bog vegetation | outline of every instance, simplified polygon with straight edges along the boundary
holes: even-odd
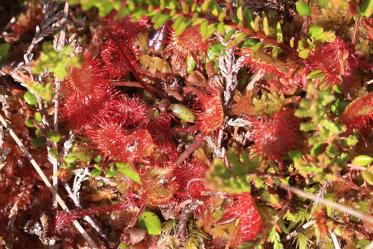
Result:
[[[60,1],[44,0],[14,1],[2,0],[0,23],[0,228],[0,248],[44,248],[55,245],[59,248],[160,248],[212,249],[245,248],[345,248],[373,248],[373,87],[372,41],[373,37],[373,0],[357,0],[236,0],[76,0]]]

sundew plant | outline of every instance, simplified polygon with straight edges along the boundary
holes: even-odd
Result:
[[[0,201],[0,248],[15,249],[29,248],[176,249],[317,249],[373,249],[373,243],[373,17],[373,0],[367,0],[132,0],[3,0],[0,6]]]

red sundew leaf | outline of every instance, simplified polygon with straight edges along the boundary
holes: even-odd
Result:
[[[329,83],[335,85],[341,83],[344,77],[350,77],[355,70],[359,67],[360,60],[357,55],[354,49],[351,45],[344,41],[338,38],[334,41],[323,45],[310,55],[307,61],[308,66],[313,70],[321,70],[326,76],[325,80]]]
[[[116,14],[114,11],[112,14],[105,18],[104,23],[108,36],[115,38],[118,40],[126,40],[130,42],[132,42],[136,39],[136,35],[139,33],[143,32],[147,32],[147,27],[149,22],[149,18],[142,18],[140,21],[136,22],[131,21],[131,18],[129,17],[124,18],[120,19],[116,18]]]
[[[371,127],[370,123],[373,119],[373,93],[370,93],[362,97],[357,98],[348,105],[343,113],[340,118],[341,122],[347,126],[350,130],[355,129],[361,131],[365,128]]]
[[[105,107],[103,108],[98,116],[100,119],[109,120],[114,123],[119,124],[124,128],[143,127],[150,121],[150,111],[148,106],[140,99],[135,97],[131,98],[123,94],[117,94],[114,96],[105,103]]]
[[[156,164],[163,162],[164,163],[172,163],[176,161],[179,155],[179,153],[177,150],[172,138],[172,133],[171,124],[174,118],[170,113],[166,112],[162,112],[161,114],[152,120],[148,124],[147,122],[146,128],[150,133],[152,137],[154,142],[157,146],[157,150],[154,151],[153,158]]]
[[[115,19],[115,12],[104,20],[104,30],[103,32],[107,39],[105,43],[102,46],[100,52],[107,69],[112,78],[119,78],[127,76],[129,72],[138,69],[137,60],[139,52],[134,45],[135,40],[137,39],[137,35],[142,32],[147,32],[147,25],[148,19],[143,19],[138,22],[132,22],[129,17],[119,20]]]
[[[94,120],[95,116],[99,111],[99,110],[103,108],[108,98],[111,98],[106,93],[98,91],[93,91],[92,95],[88,95],[84,97],[74,96],[68,98],[63,101],[60,112],[63,121],[67,122],[69,128],[79,131],[83,130],[89,124]]]
[[[224,117],[224,112],[223,108],[222,99],[218,90],[210,89],[208,93],[204,93],[195,88],[191,87],[184,88],[185,93],[192,93],[197,95],[197,100],[192,109],[192,110],[196,115],[196,126],[201,133],[206,135],[216,131],[221,125],[223,121]]]
[[[262,51],[255,51],[255,52],[250,49],[242,49],[242,53],[245,57],[244,64],[249,67],[252,72],[256,72],[260,71],[266,74],[273,75],[277,77],[285,77],[286,67],[286,65],[282,62],[273,58]]]
[[[92,90],[95,89],[99,90],[106,91],[109,84],[107,81],[105,71],[103,68],[103,63],[99,60],[94,58],[90,52],[86,52],[84,55],[84,60],[79,68],[70,68],[68,76],[62,83],[61,88],[63,94],[66,98],[74,96],[79,97],[83,97],[88,95],[92,95]]]
[[[86,53],[81,68],[72,68],[69,72],[69,74],[66,80],[62,82],[61,89],[63,97],[60,114],[61,114],[63,120],[67,122],[69,127],[75,130],[81,130],[97,115],[100,109],[104,107],[105,102],[109,99],[114,92],[114,88],[110,87],[103,69],[100,61],[96,59],[93,59],[91,53]]]
[[[263,230],[263,221],[261,216],[255,204],[255,201],[249,193],[242,193],[244,194],[232,195],[231,198],[234,201],[226,206],[224,210],[224,214],[219,223],[230,222],[228,221],[239,219],[239,224],[235,236],[237,240],[236,242],[238,246],[244,242],[255,240],[258,236]]]
[[[292,111],[285,109],[281,111],[274,114],[270,117],[266,116],[262,116],[257,118],[248,118],[252,122],[251,127],[251,133],[250,139],[252,139],[254,143],[254,148],[256,152],[264,158],[269,160],[280,161],[290,150],[295,149],[300,140],[300,136],[298,132],[299,120],[293,115]]]
[[[166,48],[169,53],[176,54],[177,57],[185,59],[190,53],[194,58],[201,54],[206,54],[208,47],[208,41],[203,41],[200,31],[200,26],[196,25],[188,28],[178,37],[173,31],[170,43]]]
[[[105,156],[112,160],[127,162],[139,162],[144,160],[151,155],[156,147],[149,132],[144,129],[138,129],[134,131],[127,131],[118,124],[103,121],[99,123],[98,127],[89,127],[85,133],[98,150]]]
[[[147,204],[151,206],[155,206],[166,205],[172,202],[175,193],[178,188],[177,183],[173,178],[172,171],[171,167],[150,167],[143,171],[146,171],[142,175],[141,180],[143,188],[144,193],[144,197]]]
[[[132,205],[126,202],[127,203],[121,203],[112,205],[95,207],[86,209],[81,209],[73,210],[68,212],[64,211],[58,211],[52,222],[53,224],[53,228],[57,234],[60,234],[66,232],[69,228],[73,221],[74,220],[87,216],[100,214],[117,211],[121,211],[127,209]]]
[[[108,40],[103,46],[101,50],[101,55],[104,62],[107,70],[112,78],[121,78],[127,76],[130,71],[131,67],[131,62],[127,59],[131,57],[134,62],[136,60],[131,52],[132,51],[128,51],[128,48],[121,50],[113,40]],[[128,54],[127,58],[124,53]]]
[[[205,188],[204,182],[204,178],[208,169],[207,165],[195,160],[189,163],[185,163],[174,169],[173,173],[180,187],[176,195],[178,198],[185,199],[192,197],[195,198],[201,198],[201,193]]]
[[[285,61],[278,59],[276,59],[261,50],[255,51],[255,52],[248,48],[246,49],[242,49],[241,54],[245,57],[244,64],[249,67],[251,72],[258,73],[262,73],[265,77],[266,81],[265,88],[269,90],[274,90],[286,94],[293,94],[297,89],[302,88],[306,85],[306,69],[302,65],[298,65],[291,61]]]

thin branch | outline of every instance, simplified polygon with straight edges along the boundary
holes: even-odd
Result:
[[[341,249],[341,247],[337,237],[335,233],[330,231],[329,232],[329,233],[332,239],[333,244],[335,249]]]
[[[199,137],[197,137],[193,143],[181,154],[175,163],[176,166],[180,165],[183,161],[187,159],[192,153],[200,147],[204,140],[203,138]]]
[[[311,200],[326,206],[331,207],[337,210],[355,217],[369,223],[373,224],[373,216],[368,215],[344,205],[322,198],[316,195],[309,193],[297,188],[281,183],[277,181],[275,184],[284,189],[304,198]]]
[[[24,155],[26,157],[27,157],[31,164],[37,172],[50,191],[56,196],[56,200],[63,210],[68,211],[70,210],[64,201],[57,192],[55,188],[52,185],[40,167],[34,159],[28,150],[13,130],[9,125],[8,123],[0,113],[0,121],[3,126],[9,131],[9,133]],[[84,229],[78,221],[74,220],[73,223],[76,228],[86,240],[91,247],[94,248],[98,248],[98,247],[94,241]]]
[[[300,227],[295,230],[286,236],[286,240],[289,240],[295,237],[301,232],[308,229],[310,227],[315,224],[315,221],[313,220],[311,220],[307,222]]]

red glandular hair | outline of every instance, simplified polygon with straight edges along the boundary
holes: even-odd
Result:
[[[196,198],[201,198],[201,192],[206,189],[203,180],[205,176],[208,169],[208,166],[196,160],[193,161],[185,163],[179,166],[174,169],[173,173],[179,185],[179,189],[176,194],[176,197],[181,199]]]
[[[167,51],[174,53],[177,57],[184,58],[191,54],[195,59],[199,55],[203,55],[207,52],[208,46],[208,42],[203,40],[200,31],[200,27],[201,26],[198,25],[187,28],[181,35],[177,36],[174,32],[172,35],[170,44],[167,47]]]
[[[281,162],[283,158],[290,150],[295,149],[300,139],[298,130],[300,121],[294,116],[292,111],[284,109],[272,115],[271,117],[265,116],[249,118],[252,123],[251,126],[251,134],[250,138],[254,143],[255,152],[262,156],[264,159],[278,161],[276,162]]]
[[[171,124],[174,117],[170,113],[166,112],[162,112],[156,117],[154,119],[147,123],[146,127],[150,133],[152,137],[154,142],[157,146],[157,150],[153,154],[153,159],[156,163],[159,162],[168,163],[174,162],[178,159],[179,154],[174,143],[172,139],[172,133]]]
[[[361,60],[357,55],[354,49],[351,44],[349,44],[338,37],[335,41],[323,45],[311,54],[307,60],[308,67],[312,70],[321,70],[326,76],[325,80],[329,83],[334,85],[339,84],[346,78],[350,77],[355,70],[359,67],[359,63]]]
[[[372,92],[364,96],[357,98],[348,105],[343,113],[340,118],[341,122],[348,127],[350,131],[354,129],[358,130],[360,132],[368,129],[372,127],[371,122],[373,119],[373,94]]]
[[[101,67],[102,66],[99,60],[93,58],[89,52],[84,55],[84,60],[80,68],[73,68],[69,70],[69,75],[62,83],[61,87],[63,98],[61,109],[61,115],[63,120],[67,122],[68,126],[73,129],[78,130],[82,128],[94,118],[95,113],[103,107],[105,103],[110,97],[113,91],[106,79],[104,71]]]
[[[221,222],[239,219],[239,223],[238,228],[235,233],[236,243],[238,243],[234,246],[238,246],[245,242],[255,240],[262,231],[263,229],[263,223],[262,218],[256,206],[255,201],[249,193],[239,194],[230,196],[231,202],[227,204],[224,210],[224,214],[221,220]]]
[[[141,180],[144,193],[143,196],[147,204],[151,206],[156,206],[165,205],[171,203],[174,198],[175,191],[178,189],[177,183],[173,177],[172,172],[172,167],[157,167],[151,166],[144,169],[141,176]]]
[[[187,87],[189,88],[185,88],[185,92],[194,94],[197,96],[196,101],[193,105],[192,109],[196,116],[196,127],[202,134],[207,135],[212,133],[216,131],[221,125],[224,119],[224,113],[221,95],[219,89],[208,89],[206,93],[203,92],[197,89],[192,87]]]
[[[86,216],[101,214],[110,212],[119,211],[125,210],[131,207],[132,203],[121,203],[117,204],[111,205],[91,208],[85,209],[81,209],[73,210],[68,212],[64,211],[58,211],[51,223],[50,227],[55,231],[50,231],[54,234],[61,235],[67,234],[74,232],[71,228],[72,222],[77,219],[82,218]]]
[[[101,56],[103,60],[111,78],[121,78],[127,76],[129,72],[134,71],[137,66],[137,62],[138,52],[134,45],[137,34],[147,31],[146,23],[144,20],[139,22],[132,22],[129,17],[125,18],[122,20],[116,20],[112,15],[104,20],[106,39],[101,48]]]
[[[150,112],[149,108],[143,101],[136,97],[131,98],[126,95],[122,94],[114,94],[111,98],[107,100],[104,107],[97,116],[101,119],[112,122],[118,124],[127,129],[143,127],[149,122],[149,118]]]
[[[255,52],[250,49],[242,49],[240,54],[245,56],[244,64],[254,73],[260,72],[264,74],[266,81],[265,87],[270,90],[275,90],[281,93],[290,94],[294,93],[298,89],[304,87],[306,84],[306,70],[301,66],[303,65],[298,65],[292,61],[288,61],[284,60],[276,59],[264,52],[260,50]]]
[[[151,155],[155,147],[150,133],[145,129],[139,129],[132,131],[128,131],[122,128],[119,124],[102,121],[97,126],[89,127],[85,133],[98,150],[105,156],[112,160],[128,162],[141,162]]]

